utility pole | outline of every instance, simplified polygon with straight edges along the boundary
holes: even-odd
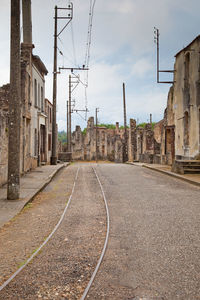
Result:
[[[99,108],[96,108],[96,163],[98,160],[98,116]]]
[[[152,114],[150,114],[150,124],[152,124]]]
[[[72,86],[71,83],[72,85],[71,80],[71,75],[69,75],[69,137],[68,148],[68,152],[71,152],[71,112],[72,114],[71,109],[71,90]]]
[[[8,153],[8,174],[7,197],[8,200],[14,200],[19,199],[20,195],[20,134],[21,112],[21,79],[20,56],[20,0],[11,0],[11,29],[10,52],[10,88],[9,111],[9,124],[8,126],[9,130]]]
[[[124,117],[124,131],[125,129],[124,136],[124,140],[125,138],[124,145],[124,161],[127,161],[128,159],[128,153],[127,138],[127,128],[126,113],[126,105],[125,90],[125,83],[123,83],[123,101]]]
[[[52,165],[56,165],[57,163],[57,132],[56,119],[57,101],[57,6],[55,6],[55,15],[54,20],[55,18],[54,37],[54,61],[53,80],[53,107],[52,126],[52,150],[51,163]]]
[[[67,101],[67,153],[69,150],[69,101]]]
[[[160,62],[159,64],[160,57],[159,59],[160,55],[160,45],[159,36],[160,38],[159,28],[158,30],[155,26],[154,28],[154,41],[157,47],[157,83],[169,84],[173,84],[175,82],[173,81],[160,81],[160,73],[174,73],[174,70],[160,70]]]
[[[52,129],[52,149],[51,164],[56,166],[57,162],[57,128],[56,119],[57,99],[57,49],[57,40],[59,36],[64,30],[73,18],[73,4],[71,3],[65,8],[60,8],[56,6],[55,7],[55,15],[54,20],[55,18],[54,37],[54,60],[53,81],[53,108]],[[58,19],[67,20],[69,20],[67,22],[59,33],[58,32]],[[58,16],[58,10],[60,10],[71,11],[65,16]]]

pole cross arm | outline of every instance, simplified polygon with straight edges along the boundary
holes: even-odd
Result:
[[[81,67],[83,68],[71,67],[67,67],[69,68],[63,67],[59,67],[59,71],[62,70],[71,70],[71,72],[72,74],[74,70],[89,70],[89,68]]]
[[[60,37],[59,36],[64,30],[72,20],[73,18],[73,4],[72,2],[68,5],[69,6],[65,8],[61,8],[57,7],[57,10],[68,10],[71,12],[65,17],[58,17],[58,16],[55,18],[60,19],[64,20],[64,19],[68,20],[68,21],[58,34],[57,33],[56,37]]]
[[[159,36],[160,36],[159,29],[158,30],[155,26],[154,28],[154,41],[157,47],[157,83],[172,84],[175,82],[173,81],[160,81],[160,73],[173,73],[176,71],[174,70],[160,70],[160,53],[159,55],[160,51],[160,47]]]

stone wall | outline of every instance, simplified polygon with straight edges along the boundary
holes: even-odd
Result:
[[[84,135],[82,132],[80,126],[76,126],[76,130],[72,134],[72,158],[75,160],[86,160],[90,161],[98,159],[99,160],[106,160],[118,162],[123,162],[123,130],[119,130],[119,127],[117,123],[116,129],[111,129],[104,127],[96,127],[94,124],[94,118],[90,117],[88,120],[86,132]]]

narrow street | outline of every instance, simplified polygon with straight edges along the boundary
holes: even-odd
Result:
[[[47,187],[36,198],[31,206],[26,209],[0,231],[0,240],[1,248],[0,256],[2,264],[0,275],[1,284],[18,268],[19,263],[25,261],[42,242],[53,229],[62,213],[70,195],[78,168],[79,172],[72,199],[63,221],[53,236],[32,261],[0,293],[0,299],[80,299],[94,271],[102,250],[106,234],[106,212],[101,190],[93,169],[97,172],[107,200],[110,216],[110,231],[108,245],[104,258],[86,299],[126,300],[140,299],[151,300],[164,299],[168,300],[179,299],[195,300],[200,299],[200,265],[199,261],[200,249],[200,219],[199,188],[144,168],[122,164],[114,164],[76,163],[61,171]]]

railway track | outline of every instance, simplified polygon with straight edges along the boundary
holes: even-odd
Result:
[[[33,259],[49,241],[53,236],[54,235],[61,224],[65,216],[67,211],[70,204],[71,203],[78,179],[80,168],[81,167],[78,167],[73,185],[73,187],[69,198],[62,214],[58,222],[54,228],[45,240],[39,247],[16,272],[11,275],[0,287],[0,291],[2,291],[5,287],[9,285],[10,282],[14,280],[14,279]],[[107,222],[107,228],[105,240],[103,248],[100,256],[96,266],[89,281],[87,286],[84,291],[80,299],[83,300],[85,299],[91,287],[97,273],[100,267],[100,266],[105,254],[108,242],[109,237],[110,223],[109,211],[106,197],[101,182],[97,173],[94,167],[92,167],[95,177],[100,187],[104,202],[106,212]]]

